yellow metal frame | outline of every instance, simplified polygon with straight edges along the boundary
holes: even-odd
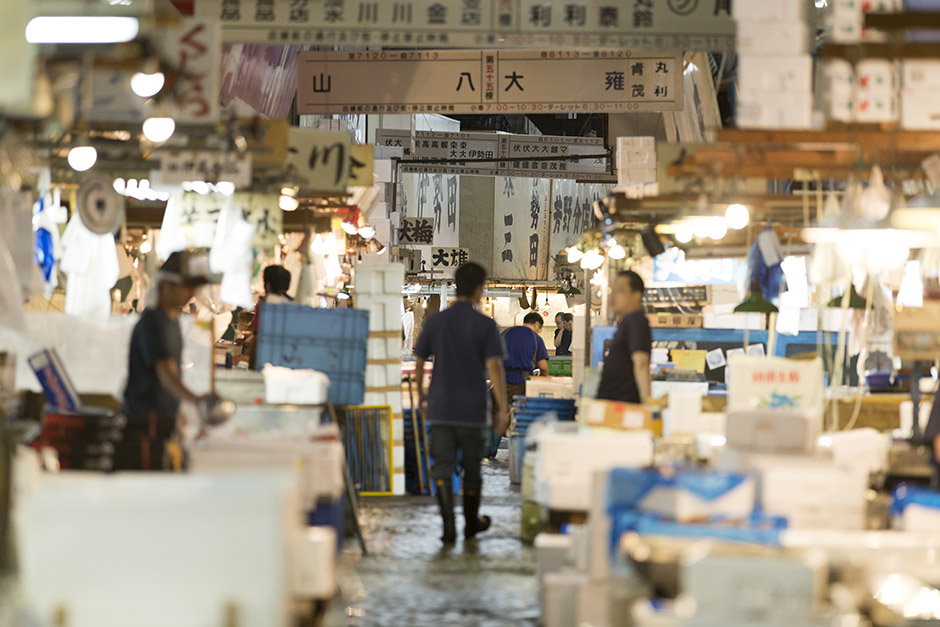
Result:
[[[393,408],[389,405],[363,406],[347,406],[345,411],[365,411],[386,410],[388,418],[388,440],[387,453],[389,484],[389,491],[365,492],[360,492],[359,496],[390,496],[394,495],[394,484],[395,480],[394,467],[394,426],[393,428],[394,419]]]

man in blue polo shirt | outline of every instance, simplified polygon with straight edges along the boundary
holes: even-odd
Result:
[[[526,315],[523,321],[523,325],[510,328],[503,333],[503,338],[508,356],[504,363],[506,378],[508,398],[510,404],[515,396],[525,396],[525,387],[526,381],[537,367],[540,371],[542,376],[548,376],[548,353],[545,344],[540,335],[543,325],[543,319],[540,314],[532,312]]]
[[[484,267],[469,262],[457,269],[455,276],[457,300],[447,309],[429,317],[415,347],[417,381],[419,402],[430,424],[430,447],[433,460],[432,476],[443,521],[443,543],[448,546],[456,541],[454,501],[451,479],[457,467],[458,452],[462,453],[464,532],[467,541],[490,527],[490,517],[479,515],[482,486],[480,464],[486,453],[489,436],[489,395],[486,380],[488,375],[496,391],[497,406],[492,427],[501,435],[508,429],[508,413],[502,363],[504,348],[495,321],[476,310],[482,299],[486,273]],[[434,364],[429,392],[425,395],[424,378],[425,362],[433,356]]]

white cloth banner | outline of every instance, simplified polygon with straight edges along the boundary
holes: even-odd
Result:
[[[547,280],[549,249],[549,199],[550,183],[548,179],[505,177],[496,181],[494,204],[495,217],[494,230],[494,265],[492,276],[503,279]]]

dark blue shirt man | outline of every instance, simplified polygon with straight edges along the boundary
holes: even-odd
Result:
[[[650,327],[642,303],[645,287],[641,277],[634,272],[627,270],[619,273],[614,281],[610,304],[614,312],[622,317],[617,331],[611,343],[609,352],[605,358],[597,398],[607,400],[639,404],[648,402],[651,395],[650,357],[652,344]]]
[[[489,437],[489,395],[486,382],[487,374],[495,387],[497,403],[493,426],[501,436],[509,427],[503,367],[504,349],[495,321],[475,309],[482,299],[486,273],[484,267],[469,262],[457,269],[455,276],[457,301],[447,309],[429,317],[415,347],[419,404],[430,422],[430,450],[434,462],[432,473],[444,526],[442,541],[449,545],[456,541],[454,502],[451,479],[457,467],[458,452],[462,453],[465,538],[469,540],[491,526],[489,517],[479,515],[482,486],[480,464],[486,453]],[[433,356],[434,365],[429,392],[425,395],[424,378],[425,362]]]
[[[547,376],[548,368],[548,353],[544,342],[539,334],[543,326],[543,319],[539,313],[528,313],[523,320],[523,325],[510,328],[503,333],[503,338],[507,351],[508,357],[504,362],[504,367],[506,371],[506,381],[511,395],[525,395],[525,382],[533,373],[534,369],[538,368],[543,376]]]

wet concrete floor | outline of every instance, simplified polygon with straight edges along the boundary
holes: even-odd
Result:
[[[463,520],[459,494],[457,498],[458,543],[452,548],[444,551],[440,542],[441,524],[438,507],[433,496],[370,497],[361,499],[361,521],[370,554],[360,558],[357,550],[347,548],[341,585],[347,624],[359,627],[413,626],[418,627],[489,627],[537,625],[539,614],[534,550],[519,539],[521,501],[518,488],[509,483],[507,452],[504,448],[496,459],[485,462],[482,513],[492,517],[493,526],[474,542],[466,543],[462,537]]]

